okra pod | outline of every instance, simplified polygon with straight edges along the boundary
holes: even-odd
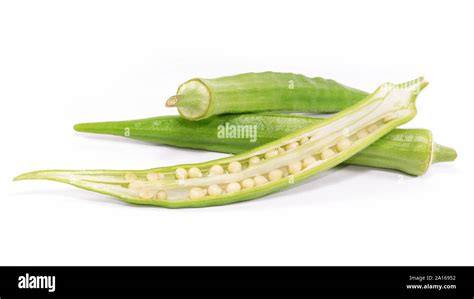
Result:
[[[163,116],[137,120],[90,123],[78,124],[74,126],[76,131],[83,132],[121,136],[134,139],[186,148],[200,149],[234,154],[238,154],[276,140],[296,131],[311,125],[319,123],[325,119],[305,116],[269,114],[229,114],[214,116],[205,120],[191,121],[178,116]],[[431,131],[424,129],[395,129],[348,160],[343,163],[348,164],[398,170],[413,175],[420,175],[426,172],[431,164],[436,162],[453,161],[456,157],[456,153],[453,149],[439,145],[433,142]]]
[[[194,78],[180,85],[175,95],[166,100],[166,107],[177,107],[179,113],[184,117],[191,120],[204,119],[218,114],[269,111],[284,111],[330,113],[340,111],[356,103],[368,95],[366,92],[345,86],[333,80],[324,79],[319,77],[311,78],[301,75],[289,73],[265,72],[261,73],[249,73],[212,79]]]
[[[144,170],[91,170],[62,170],[37,171],[21,175],[14,180],[41,179],[57,181],[93,191],[114,196],[129,203],[154,205],[172,208],[189,207],[201,207],[228,204],[257,198],[291,186],[320,172],[331,168],[350,158],[398,126],[411,120],[416,114],[415,101],[418,93],[428,84],[422,77],[402,84],[385,83],[373,93],[358,103],[316,124],[311,125],[274,141],[238,155],[202,163],[178,165]]]

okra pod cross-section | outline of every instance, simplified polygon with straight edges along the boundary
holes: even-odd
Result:
[[[200,207],[227,204],[257,198],[288,187],[322,171],[330,168],[343,162],[373,143],[396,127],[411,120],[416,114],[415,100],[418,94],[427,84],[423,77],[403,84],[383,84],[373,93],[358,103],[322,121],[264,145],[238,155],[198,164],[186,164],[139,171],[115,171],[111,170],[81,171],[42,171],[29,173],[19,176],[16,180],[29,179],[48,179],[70,184],[82,188],[114,196],[131,203],[146,204],[175,208],[182,207]]]

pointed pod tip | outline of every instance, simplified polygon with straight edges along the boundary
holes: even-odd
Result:
[[[447,162],[454,161],[457,157],[457,153],[455,149],[435,143],[434,144],[432,163]]]
[[[419,78],[420,82],[420,91],[424,89],[429,83],[429,81],[428,81],[423,77],[421,77]]]
[[[75,124],[73,127],[74,130],[78,132],[83,132],[84,128],[84,124],[82,123],[78,123],[80,124]]]
[[[28,180],[55,180],[60,181],[64,179],[61,175],[61,171],[51,170],[44,170],[42,171],[35,171],[22,174],[17,176],[13,178],[13,181]]]
[[[14,181],[26,180],[31,179],[31,173],[24,173],[26,174],[22,174],[17,176],[13,178],[13,182]]]
[[[77,132],[89,133],[93,133],[103,128],[105,123],[78,123],[73,126],[73,129]]]

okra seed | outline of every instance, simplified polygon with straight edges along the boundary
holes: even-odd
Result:
[[[150,173],[146,174],[146,177],[148,181],[155,181],[159,180],[159,174],[157,173]]]
[[[255,156],[249,159],[249,163],[250,165],[254,165],[260,162],[260,158],[257,156]]]
[[[349,139],[345,138],[341,140],[337,143],[337,145],[336,146],[338,151],[342,151],[350,147],[351,143],[351,141]]]
[[[316,162],[316,159],[312,156],[308,156],[310,157],[306,157],[303,161],[303,167],[305,168]]]
[[[156,196],[157,199],[161,200],[165,200],[167,199],[167,195],[166,191],[159,191]]]
[[[255,184],[253,179],[249,178],[245,178],[247,179],[244,179],[241,183],[243,189],[251,188],[254,187]]]
[[[278,156],[278,150],[274,149],[276,150],[272,150],[266,153],[265,154],[265,158],[267,159],[272,158]]]
[[[150,199],[154,197],[155,196],[155,192],[154,192],[150,190],[142,190],[139,194],[140,197],[144,199]]]
[[[321,159],[325,160],[333,156],[334,156],[335,152],[330,148],[329,148],[325,150],[321,153]]]
[[[289,174],[295,174],[302,170],[302,164],[299,160],[298,162],[291,163],[288,167],[288,170]]]
[[[126,173],[125,175],[125,179],[128,181],[133,181],[137,180],[137,175],[136,175],[133,173]]]
[[[270,181],[275,181],[282,178],[283,176],[283,171],[279,169],[276,169],[269,172],[268,177]]]
[[[299,142],[301,145],[306,143],[310,140],[309,139],[308,137],[304,137],[300,139]]]
[[[226,192],[229,193],[233,193],[237,192],[241,190],[241,186],[240,184],[236,182],[231,182],[233,183],[228,184],[226,188]]]
[[[177,179],[186,179],[188,177],[188,173],[187,173],[186,169],[182,168],[177,168],[175,171],[175,175]]]
[[[229,173],[236,173],[240,172],[242,168],[241,163],[237,161],[234,161],[229,164],[228,169]]]
[[[201,198],[205,196],[205,194],[202,189],[197,187],[193,187],[189,192],[189,198],[192,199],[197,199]]]
[[[373,125],[370,125],[367,129],[369,133],[372,133],[377,130],[378,126],[375,124],[371,124]]]
[[[202,173],[200,169],[195,167],[193,167],[189,169],[188,173],[190,178],[198,178],[202,177]]]
[[[223,168],[221,165],[214,165],[210,168],[209,173],[211,175],[219,175],[224,173],[224,169]]]
[[[134,181],[130,183],[129,182],[128,188],[133,190],[137,190],[143,187],[143,182],[139,181]]]
[[[291,143],[287,145],[286,146],[285,148],[287,152],[288,151],[298,148],[297,147],[300,145],[296,142],[292,142],[294,143]]]
[[[268,180],[263,176],[259,175],[255,177],[254,176],[254,181],[256,186],[262,185],[268,182]]]
[[[222,189],[219,185],[215,184],[208,186],[208,194],[211,196],[216,196],[221,194],[223,190]]]
[[[365,129],[360,129],[362,130],[358,131],[356,135],[358,139],[362,139],[368,136],[368,131]]]

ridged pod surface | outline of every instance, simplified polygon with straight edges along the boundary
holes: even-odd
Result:
[[[205,120],[191,121],[178,116],[164,116],[134,120],[76,124],[74,128],[80,132],[115,135],[154,143],[170,145],[178,147],[198,149],[235,154],[239,154],[265,144],[269,143],[308,126],[320,123],[325,119],[305,116],[268,114],[230,114],[214,116]],[[413,175],[421,175],[427,171],[431,163],[451,161],[457,157],[454,149],[436,144],[433,140],[431,131],[424,129],[395,129],[371,145],[343,163],[347,164],[397,170]],[[231,127],[244,130],[252,127],[257,138],[253,139],[250,135],[243,138],[223,138],[219,136],[220,130]]]
[[[358,102],[368,95],[366,92],[343,85],[333,80],[318,77],[313,78],[291,73],[264,72],[262,73],[249,73],[212,79],[194,78],[180,85],[175,95],[169,98],[166,103],[166,107],[176,107],[182,116],[191,120],[198,120],[221,114],[267,111],[290,111],[327,113],[340,111]]]

